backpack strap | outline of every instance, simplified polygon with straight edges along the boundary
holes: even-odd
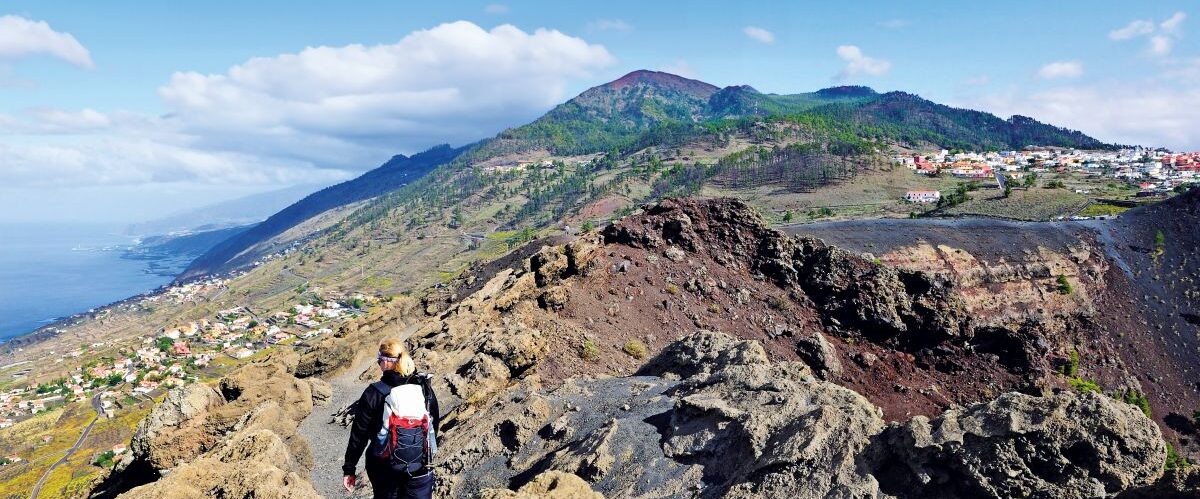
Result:
[[[385,397],[389,395],[391,390],[391,386],[381,380],[373,383],[370,386],[374,388],[384,395]]]

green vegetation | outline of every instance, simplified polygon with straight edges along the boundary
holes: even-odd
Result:
[[[1073,288],[1068,280],[1065,275],[1059,275],[1056,277],[1057,289],[1058,293],[1064,295],[1068,295],[1073,292]]]
[[[1058,179],[1054,179],[1043,185],[1043,188],[1050,189],[1062,189],[1066,187],[1064,182]]]
[[[583,222],[581,229],[584,233],[589,233],[595,230],[596,225],[590,220]]]
[[[156,344],[157,348],[161,351],[169,351],[174,343],[174,341],[169,337],[164,336],[156,338]]]
[[[629,339],[623,346],[622,350],[627,354],[637,359],[644,359],[648,354],[648,349],[642,342],[636,339]]]
[[[1060,367],[1060,374],[1068,378],[1068,383],[1071,388],[1081,393],[1086,393],[1090,392],[1099,393],[1103,393],[1101,387],[1094,381],[1083,378],[1079,375],[1080,369],[1081,358],[1078,350],[1073,348],[1069,357],[1068,363]]]
[[[1073,377],[1068,380],[1069,385],[1078,392],[1083,393],[1093,392],[1096,393],[1102,393],[1100,386],[1094,381],[1085,379],[1078,377]]]
[[[1038,176],[1037,172],[1029,172],[1025,174],[1023,181],[1023,187],[1029,188],[1035,186],[1037,182]]]
[[[949,208],[963,203],[971,199],[967,193],[971,190],[974,184],[962,183],[957,186],[954,191],[942,194],[938,200],[937,204],[938,208]]]
[[[1121,395],[1120,399],[1127,403],[1137,406],[1147,417],[1152,417],[1151,410],[1147,397],[1138,391],[1133,389],[1129,389]]]
[[[114,453],[111,449],[100,454],[93,459],[92,464],[103,468],[112,468],[114,463]]]
[[[504,241],[509,250],[531,241],[536,237],[536,230],[530,227],[526,227],[526,228],[516,232],[510,236],[506,237]]]
[[[1154,251],[1151,257],[1156,261],[1161,256],[1165,253],[1165,236],[1161,230],[1157,230],[1155,236],[1154,247]]]
[[[1191,464],[1189,460],[1178,453],[1178,452],[1170,442],[1166,442],[1167,452],[1167,457],[1164,465],[1164,469],[1168,470],[1188,468]]]
[[[809,217],[814,219],[830,217],[834,216],[834,211],[827,207],[822,207],[814,210],[811,210],[808,214]]]
[[[1116,216],[1128,210],[1129,208],[1101,202],[1091,202],[1078,214],[1081,216],[1091,217],[1104,216]]]
[[[579,350],[579,357],[586,361],[593,362],[599,359],[600,353],[598,345],[590,339],[584,339],[581,344]]]
[[[1069,377],[1074,377],[1078,375],[1080,364],[1080,356],[1077,349],[1073,349],[1070,353],[1069,362],[1063,368],[1062,375]]]

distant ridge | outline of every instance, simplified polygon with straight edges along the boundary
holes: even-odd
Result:
[[[262,255],[247,251],[259,244],[281,234],[304,221],[334,208],[347,205],[387,193],[417,180],[438,166],[449,162],[461,154],[464,148],[454,148],[443,144],[412,156],[396,155],[382,165],[354,179],[315,192],[275,214],[256,226],[217,245],[194,261],[176,280],[184,281],[203,275],[221,272],[251,263]]]
[[[1003,119],[989,113],[945,106],[906,92],[879,93],[867,86],[837,86],[799,94],[765,94],[746,84],[723,87],[660,71],[636,70],[610,82],[595,86],[554,108],[532,122],[500,132],[493,138],[460,148],[441,145],[411,157],[401,155],[351,181],[323,189],[282,210],[259,225],[224,242],[195,261],[178,279],[187,279],[244,266],[262,255],[251,249],[326,211],[392,192],[445,165],[434,180],[447,182],[455,170],[499,156],[536,152],[565,156],[615,152],[622,154],[653,146],[676,146],[699,137],[718,135],[740,128],[746,129],[763,120],[789,121],[805,128],[810,140],[828,145],[836,142],[836,150],[856,154],[887,144],[913,148],[932,147],[983,150],[1018,149],[1028,146],[1051,146],[1085,148],[1114,148],[1078,131],[1048,125],[1022,115]]]

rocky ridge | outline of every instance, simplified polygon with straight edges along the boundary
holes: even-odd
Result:
[[[318,377],[361,363],[353,356],[383,335],[396,335],[412,315],[431,314],[409,328],[419,366],[433,374],[443,410],[439,494],[462,497],[483,493],[498,497],[547,493],[576,494],[590,490],[615,497],[796,495],[802,497],[1101,497],[1155,487],[1166,453],[1160,430],[1135,407],[1101,395],[1066,392],[1053,374],[1063,347],[1053,328],[1042,323],[997,324],[977,322],[954,279],[921,270],[891,267],[869,256],[769,230],[747,206],[733,200],[666,200],[603,230],[562,244],[543,246],[504,269],[464,278],[447,299],[430,298],[418,308],[407,302],[368,327],[349,329],[300,357],[274,361],[278,389],[292,400],[322,398]],[[249,421],[256,395],[235,380],[181,395],[138,436],[151,444],[165,434],[191,435],[192,450],[178,456],[152,445],[135,445],[139,462],[150,463],[170,480],[192,465],[249,454],[241,444],[214,443],[213,434],[271,453],[284,448],[278,481],[302,475],[312,458],[282,429],[272,437],[253,425],[210,424],[228,411]],[[303,402],[266,409],[303,418]]]

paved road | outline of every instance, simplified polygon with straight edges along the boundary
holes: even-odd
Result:
[[[65,462],[81,445],[87,437],[94,425],[100,418],[103,413],[103,408],[100,399],[101,392],[97,392],[91,399],[91,405],[96,412],[96,416],[83,431],[80,437],[70,449],[68,449],[64,456],[50,466],[39,480],[30,495],[30,499],[36,499],[50,474],[55,468]]]

